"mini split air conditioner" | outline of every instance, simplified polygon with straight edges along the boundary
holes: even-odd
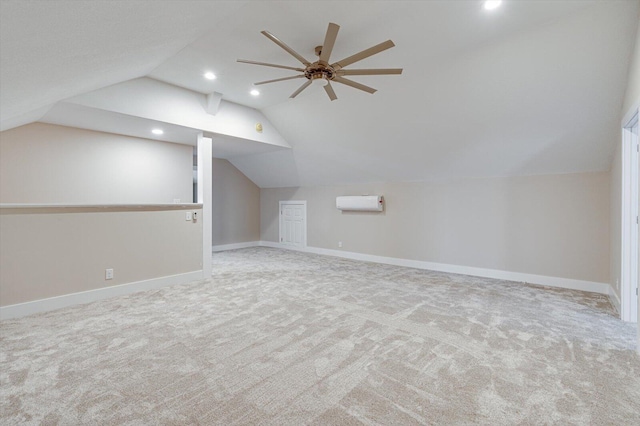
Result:
[[[370,195],[363,196],[340,196],[336,198],[336,206],[339,210],[348,211],[374,211],[378,212],[383,211],[384,200],[382,196]]]

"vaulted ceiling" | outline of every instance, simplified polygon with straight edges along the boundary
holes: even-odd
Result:
[[[504,0],[502,7],[488,13],[479,1],[260,1],[57,1],[1,0],[0,5],[0,117],[2,130],[39,120],[105,131],[146,136],[150,124],[167,123],[172,133],[164,139],[184,144],[200,129],[218,138],[218,129],[237,123],[224,114],[212,120],[186,120],[166,96],[158,97],[156,88],[168,88],[200,106],[211,92],[219,92],[229,112],[247,115],[247,122],[262,116],[277,142],[220,131],[224,156],[261,187],[402,181],[427,181],[458,178],[600,171],[608,170],[620,119],[630,57],[637,35],[639,4],[637,0],[584,1]],[[404,68],[403,75],[352,77],[379,90],[373,95],[343,85],[333,84],[338,100],[331,102],[320,88],[311,87],[293,100],[288,97],[304,80],[291,80],[260,86],[260,97],[248,94],[253,82],[295,75],[292,71],[237,63],[239,58],[297,67],[301,64],[259,32],[267,29],[309,60],[315,60],[314,47],[322,43],[329,21],[341,26],[331,59],[337,60],[391,38],[397,46],[355,64],[351,68]],[[145,100],[136,111],[122,107],[131,86]],[[206,70],[218,75],[213,81],[202,78]]]

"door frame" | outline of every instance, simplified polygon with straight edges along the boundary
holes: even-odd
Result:
[[[640,214],[638,206],[638,196],[640,192],[639,174],[639,167],[638,136],[631,133],[631,128],[638,123],[639,104],[635,104],[622,120],[622,227],[621,244],[622,242],[620,299],[621,319],[625,321],[636,322],[638,316],[640,300],[635,293],[637,286],[639,267],[639,226],[636,220]]]
[[[278,243],[284,245],[282,242],[283,240],[283,205],[303,205],[303,226],[304,230],[303,235],[303,243],[302,247],[307,247],[307,200],[290,200],[288,201],[279,201],[279,228]]]

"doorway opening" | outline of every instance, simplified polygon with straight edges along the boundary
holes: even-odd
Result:
[[[623,179],[622,184],[622,203],[623,207],[622,234],[622,268],[620,293],[621,297],[621,317],[623,321],[638,322],[638,283],[640,275],[640,229],[639,225],[640,209],[639,201],[640,187],[640,150],[638,134],[638,107],[636,107],[623,119],[622,140],[622,149],[623,153],[622,164]]]
[[[307,217],[306,210],[307,205],[306,201],[279,201],[279,242],[283,245],[302,248],[307,246]]]

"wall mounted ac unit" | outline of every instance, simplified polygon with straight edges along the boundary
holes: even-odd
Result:
[[[384,201],[382,196],[374,196],[366,195],[364,196],[340,196],[336,198],[336,206],[339,210],[348,211],[376,211],[378,212],[383,211],[383,207]]]

